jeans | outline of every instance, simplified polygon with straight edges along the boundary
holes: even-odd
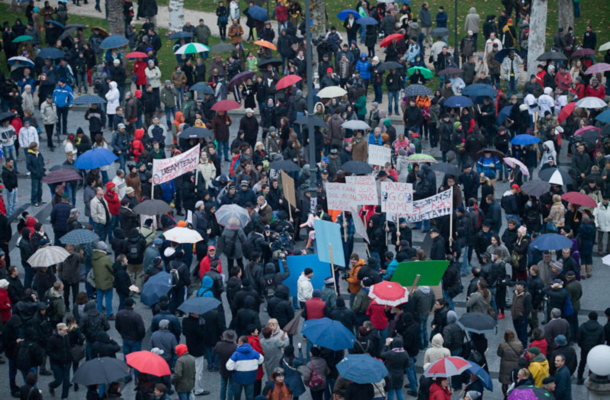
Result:
[[[382,90],[382,86],[374,85],[373,84],[374,94],[374,101],[381,104],[383,95]]]
[[[97,223],[95,223],[95,228],[96,232],[100,238],[101,241],[106,241],[107,236],[108,232],[108,225],[101,224]]]
[[[408,379],[410,383],[410,390],[417,392],[417,384],[418,384],[416,375],[415,366],[417,359],[417,357],[410,357],[410,362],[409,367],[406,368],[406,374]]]
[[[7,215],[10,217],[14,212],[17,202],[17,197],[18,189],[16,188],[13,189],[12,192],[8,190],[5,187],[4,191],[4,195],[6,200]]]
[[[580,3],[575,1],[574,3],[573,1],[574,18],[580,18]]]
[[[42,184],[40,180],[33,177],[31,179],[31,202],[33,205],[40,204],[42,201]]]
[[[223,152],[224,154],[224,160],[226,161],[230,161],[229,142],[227,141],[218,141],[218,147],[217,149],[218,155],[221,160],[223,159]]]
[[[101,314],[103,312],[103,306],[102,304],[105,297],[106,309],[106,314],[109,318],[113,313],[112,305],[113,295],[113,289],[105,290],[97,289],[97,307]]]
[[[58,119],[56,124],[57,130],[57,134],[59,135],[62,133],[66,135],[67,135],[67,125],[69,108],[67,107],[56,107],[57,111],[57,115]]]
[[[377,329],[378,333],[379,334],[381,338],[383,343],[385,343],[386,338],[387,340],[388,332],[388,327],[384,328],[386,329]]]
[[[508,87],[507,88],[507,97],[510,98],[512,94],[518,95],[517,84],[517,82],[515,78],[516,77],[510,77],[510,79],[507,83]]]
[[[165,112],[167,124],[168,127],[171,127],[172,121],[172,117],[173,119],[177,111],[177,107],[175,106],[172,108],[170,108],[166,106],[165,108]]]
[[[87,74],[86,72],[77,72],[76,76],[78,84],[77,85],[78,90],[81,91],[87,92],[88,91]]]
[[[415,224],[416,229],[420,229],[422,226],[422,222],[423,224],[423,229],[427,231],[428,230],[430,229],[430,221],[428,220],[422,220],[424,221],[416,222],[416,226]]]
[[[427,328],[428,324],[428,314],[424,314],[420,315],[419,314],[417,315],[420,325],[420,349],[423,349],[422,350],[426,348],[428,344],[428,332]]]
[[[227,396],[227,391],[228,389],[228,394],[229,400],[233,399],[232,393],[230,389],[231,382],[229,378],[224,378],[226,377],[221,376],[220,396],[220,400],[226,400]]]
[[[23,265],[24,271],[25,271],[24,282],[24,288],[27,289],[32,287],[32,284],[34,280],[35,272],[33,268],[28,265]]]
[[[527,332],[528,322],[527,318],[523,317],[519,317],[521,318],[513,319],[513,323],[515,330],[515,332],[518,338],[524,346],[527,346],[528,341],[528,337]]]
[[[141,341],[137,341],[123,340],[123,353],[125,357],[125,361],[127,355],[134,352],[141,351]],[[135,369],[133,369],[134,375],[134,379],[138,380],[137,379],[137,377],[139,372]]]
[[[240,384],[235,382],[231,382],[230,385],[231,394],[233,395],[233,399],[237,400],[241,398],[241,394],[243,388],[247,400],[254,400],[254,384]]]
[[[455,311],[454,303],[452,298],[449,296],[448,292],[443,289],[442,291],[443,295],[443,297],[447,302],[451,310]]]
[[[126,163],[128,159],[128,155],[124,152],[120,152],[122,153],[118,154],[119,162],[119,168],[125,171]]]
[[[395,108],[395,114],[399,115],[399,92],[388,92],[388,102],[389,100],[388,109],[388,114],[392,115],[392,100],[394,100]]]
[[[70,362],[66,366],[62,366],[51,363],[51,368],[53,373],[54,381],[49,384],[49,388],[57,388],[62,384],[62,392],[61,399],[68,399],[69,389],[71,385],[70,378]]]
[[[184,392],[182,393],[177,393],[178,397],[179,400],[190,400],[191,398],[191,392]]]
[[[397,400],[404,400],[402,387],[399,389],[390,389],[387,394],[387,399],[390,400],[394,400],[394,396],[396,393],[396,396]]]
[[[109,178],[108,171],[101,170],[100,172],[102,177],[103,184],[105,185],[109,182]]]
[[[469,267],[469,263],[468,254],[469,246],[464,246],[462,253],[461,270],[461,274],[464,275],[468,274]]]
[[[218,355],[213,353],[213,347],[209,346],[205,346],[205,359],[206,357],[208,371],[217,370],[219,370],[219,360]]]
[[[279,22],[278,20],[278,27],[277,31],[280,35],[282,30],[282,29],[286,29],[287,25],[287,23],[285,22]],[[275,14],[275,11],[274,12]]]

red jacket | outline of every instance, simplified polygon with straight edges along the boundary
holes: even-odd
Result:
[[[308,320],[324,318],[325,315],[324,312],[326,305],[327,304],[318,297],[313,297],[305,302],[306,313],[307,318],[305,319]]]
[[[451,400],[451,394],[448,388],[443,388],[439,385],[437,383],[433,383],[430,387],[430,393],[429,400]]]
[[[280,4],[276,7],[275,11],[277,22],[283,23],[287,21],[288,17],[288,10],[284,5]],[[279,35],[282,32],[278,32]]]
[[[574,88],[570,89],[570,92],[576,94],[579,100],[585,97],[585,85],[580,83],[577,83]]]
[[[199,275],[201,279],[202,279],[205,273],[209,271],[210,271],[210,266],[211,262],[208,254],[202,260],[200,264],[200,268]],[[222,271],[222,267],[221,260],[218,258],[215,260],[218,261],[218,272],[223,273]]]
[[[137,79],[135,83],[137,85],[146,85],[147,83],[147,79],[145,73],[146,68],[147,66],[145,62],[143,61],[135,61],[133,68],[133,72],[135,76],[136,74]]]
[[[7,322],[11,317],[11,304],[8,293],[7,289],[0,289],[0,317],[3,323]]]
[[[108,204],[110,215],[114,216],[118,216],[120,207],[120,203],[119,196],[118,192],[114,192],[110,190],[116,186],[113,182],[108,182],[106,185],[106,190],[104,194],[104,197]]]
[[[261,346],[259,337],[257,336],[248,335],[248,344],[250,344],[253,349],[259,353],[264,356],[264,352]],[[263,378],[264,374],[263,369],[263,365],[259,365],[256,380],[260,380]]]
[[[385,310],[386,306],[377,303],[373,300],[370,304],[367,310],[366,314],[370,319],[371,322],[376,329],[382,330],[388,328],[389,322]]]
[[[132,142],[130,148],[130,152],[133,156],[134,157],[134,161],[137,163],[140,155],[145,151],[144,146],[142,142],[142,140],[144,133],[144,129],[137,129],[135,132],[135,138]]]
[[[606,94],[605,89],[601,84],[598,84],[597,88],[595,88],[591,85],[588,86],[585,92],[585,97],[596,97],[602,100],[604,100]]]

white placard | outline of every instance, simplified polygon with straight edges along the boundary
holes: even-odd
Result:
[[[326,183],[327,203],[328,209],[331,210],[350,211],[354,206],[356,191],[355,187],[344,183],[333,183],[330,182]]]
[[[157,159],[153,160],[153,184],[157,185],[174,179],[184,174],[197,168],[200,157],[200,144],[181,154],[171,158],[158,160]]]
[[[375,166],[385,166],[386,163],[391,161],[391,149],[383,146],[373,145],[368,145],[368,164]]]
[[[407,223],[415,223],[425,220],[429,220],[451,214],[453,209],[453,198],[451,190],[447,190],[430,197],[413,202],[412,212],[403,215],[399,215],[388,213],[387,219],[391,221],[397,222],[399,218],[405,218]]]
[[[381,207],[383,212],[384,212],[401,216],[413,213],[413,191],[412,184],[400,182],[384,181],[386,182],[381,182]]]
[[[379,205],[379,200],[377,192],[377,187],[375,177],[371,175],[366,175],[364,176],[350,176],[346,177],[346,183],[355,188],[355,202],[354,206],[361,205]]]

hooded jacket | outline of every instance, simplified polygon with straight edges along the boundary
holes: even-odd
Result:
[[[82,332],[88,342],[93,343],[96,339],[98,332],[108,331],[110,327],[106,319],[99,311],[94,300],[90,300],[84,307],[84,315],[82,316],[79,324]]]
[[[263,364],[264,356],[254,350],[250,344],[241,344],[236,350],[227,362],[226,367],[228,371],[234,371],[232,376],[233,382],[244,385],[253,384],[256,379],[258,368],[259,365]]]
[[[542,387],[542,382],[545,378],[549,376],[549,364],[546,358],[543,354],[539,354],[534,357],[530,362],[528,369],[530,372],[534,381],[535,386]]]
[[[107,102],[106,107],[107,105],[106,111],[108,115],[112,115],[116,114],[116,110],[120,105],[120,94],[116,82],[112,81],[109,85],[109,91],[105,95]]]
[[[443,348],[444,342],[443,336],[439,333],[434,335],[431,341],[431,347],[426,350],[424,358],[424,364],[432,363],[444,357],[447,357],[451,355],[450,350],[444,347]]]
[[[181,344],[176,347],[176,352],[178,359],[174,367],[174,372],[171,377],[171,381],[174,386],[177,393],[189,393],[194,389],[196,376],[195,359],[188,351],[188,346]]]

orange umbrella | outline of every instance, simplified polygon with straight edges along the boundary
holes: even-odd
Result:
[[[386,47],[391,43],[393,39],[400,40],[405,37],[403,36],[405,35],[396,33],[397,34],[392,34],[386,37],[381,41],[380,46],[381,47]]]
[[[265,40],[259,40],[254,42],[255,45],[259,45],[259,46],[268,48],[272,50],[277,50],[277,47],[272,43]]]

